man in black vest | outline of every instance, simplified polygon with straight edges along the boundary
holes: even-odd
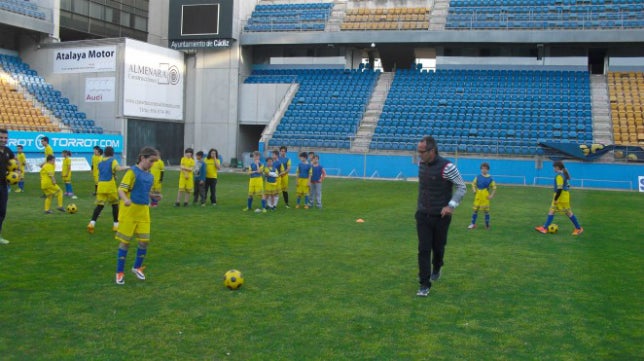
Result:
[[[416,295],[424,297],[428,296],[432,283],[440,278],[448,230],[451,220],[452,212],[459,204],[466,192],[466,186],[456,166],[449,161],[439,156],[437,144],[434,138],[430,136],[422,139],[419,143],[417,149],[420,157],[419,168],[419,188],[417,210],[415,215],[417,227],[418,241],[418,259],[420,288]],[[430,256],[433,251],[433,260]]]
[[[8,131],[5,129],[0,129],[0,245],[9,243],[10,242],[1,236],[2,227],[6,214],[8,198],[8,188],[6,178],[7,171],[10,159],[14,159],[14,153],[6,146],[8,141]]]

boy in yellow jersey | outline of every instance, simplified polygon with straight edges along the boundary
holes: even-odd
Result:
[[[289,179],[289,175],[291,168],[291,160],[287,156],[287,146],[281,146],[279,152],[279,161],[283,169],[280,173],[279,182],[280,189],[281,189],[286,208],[289,208],[289,196],[288,191]]]
[[[52,155],[48,155],[45,162],[41,168],[40,172],[41,184],[41,189],[45,195],[44,210],[45,214],[49,214],[53,212],[50,210],[53,196],[57,196],[57,210],[64,212],[63,203],[63,194],[61,188],[56,184],[55,173],[55,157]]]
[[[207,156],[204,161],[205,165],[206,173],[205,190],[207,199],[208,192],[210,191],[210,201],[213,206],[216,206],[217,202],[216,193],[216,188],[218,180],[218,172],[221,168],[221,166],[217,149],[210,149]]]
[[[16,191],[17,193],[24,192],[24,179],[26,168],[26,158],[22,144],[17,146],[17,151],[16,158],[18,163],[18,167],[20,176],[20,179],[18,183],[18,188]]]
[[[150,171],[154,178],[154,182],[152,186],[150,199],[151,199],[150,207],[158,207],[158,201],[161,197],[162,191],[162,184],[164,175],[165,165],[159,154],[158,160],[153,163]]]
[[[112,230],[117,231],[118,225],[119,201],[117,189],[115,181],[115,175],[117,171],[128,169],[128,167],[121,167],[116,160],[112,158],[114,155],[114,149],[109,146],[105,148],[103,160],[98,164],[99,174],[99,178],[96,197],[96,205],[91,219],[87,227],[87,229],[90,234],[94,233],[96,222],[107,202],[112,206],[113,224]]]
[[[475,195],[471,223],[468,227],[468,229],[475,229],[479,210],[484,212],[485,216],[485,225],[486,229],[490,229],[490,200],[494,197],[496,190],[496,185],[493,179],[489,173],[490,166],[487,162],[483,162],[480,167],[481,173],[479,176],[475,177],[472,183],[472,188]]]
[[[54,156],[54,152],[53,149],[49,143],[49,139],[46,135],[40,139],[40,141],[44,151],[45,161],[41,164],[41,168],[46,162],[47,164],[47,159],[49,155]]]
[[[261,155],[259,151],[254,151],[252,161],[248,168],[249,180],[248,192],[247,207],[242,210],[247,211],[252,209],[253,197],[255,196],[259,196],[263,199],[261,200],[262,208],[255,209],[255,212],[266,212],[266,201],[264,197],[263,180],[263,166],[260,161],[260,157]]]
[[[264,192],[266,201],[266,205],[268,210],[275,210],[279,196],[278,179],[277,181],[279,175],[278,171],[274,165],[272,156],[265,159],[266,164],[263,170],[264,177],[265,181],[264,188]]]
[[[194,189],[194,171],[195,161],[193,157],[194,152],[192,148],[187,148],[184,153],[184,156],[181,158],[180,165],[179,184],[175,207],[179,207],[181,204],[182,194],[183,196],[183,203],[184,207],[188,206],[190,197]]]
[[[103,150],[98,146],[94,146],[93,150],[93,154],[91,160],[91,166],[94,183],[95,187],[94,191],[92,195],[96,195],[97,188],[99,175],[98,166],[102,159]]]
[[[119,244],[117,256],[116,284],[124,285],[124,268],[130,242],[135,238],[138,242],[138,247],[132,271],[138,279],[145,280],[143,262],[147,253],[147,249],[150,238],[150,227],[151,223],[148,203],[152,195],[157,202],[160,198],[160,194],[150,193],[155,178],[149,171],[152,166],[158,159],[158,151],[150,147],[145,147],[139,153],[137,165],[130,168],[124,175],[118,188],[118,192],[121,203],[121,211],[119,217],[119,225],[115,237]]]
[[[580,225],[576,217],[571,210],[569,189],[570,187],[570,176],[562,161],[554,161],[553,167],[556,174],[554,180],[554,195],[546,221],[543,226],[539,226],[535,227],[535,230],[543,234],[548,233],[548,226],[553,222],[555,212],[561,213],[565,213],[573,224],[575,228],[572,234],[574,236],[580,235],[584,230]]]
[[[312,173],[312,169],[311,165],[308,161],[308,156],[306,152],[301,152],[299,155],[300,164],[299,162],[296,173],[297,177],[296,193],[297,197],[296,204],[296,208],[300,207],[301,198],[304,197],[304,208],[307,209],[309,208],[310,181]]]
[[[273,208],[275,209],[276,208],[279,201],[279,194],[282,190],[282,184],[280,174],[284,171],[284,167],[280,161],[279,152],[278,150],[273,150],[271,153],[273,162],[273,166],[274,166],[278,175],[277,180],[277,186],[276,193],[277,191],[277,196],[274,200],[274,204]]]
[[[62,168],[62,179],[65,185],[65,196],[69,196],[73,199],[77,199],[73,192],[72,181],[72,172],[71,151],[65,149],[62,153],[63,157]]]

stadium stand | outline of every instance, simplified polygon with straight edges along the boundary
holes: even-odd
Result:
[[[331,1],[326,3],[277,4],[272,5],[258,4],[253,11],[244,28],[245,31],[260,32],[285,31],[323,31],[330,15],[334,4]]]
[[[380,150],[414,150],[419,137],[430,134],[439,137],[444,145],[442,149],[448,152],[455,152],[522,155],[532,155],[537,153],[537,142],[588,142],[592,140],[590,81],[589,73],[584,71],[496,70],[462,70],[447,69],[430,72],[424,70],[415,69],[397,71],[369,148]]]
[[[27,100],[22,93],[18,92],[16,88],[9,79],[5,77],[0,77],[0,122],[5,129],[32,131],[40,131],[55,132],[60,131],[58,127],[51,123],[47,117],[43,115],[40,109],[35,108],[32,103]]]
[[[78,111],[78,107],[74,104],[70,104],[69,99],[62,96],[61,92],[48,83],[17,56],[0,54],[0,68],[4,69],[11,77],[15,81],[47,109],[49,110],[54,117],[60,119],[63,125],[69,128],[72,132],[79,133],[103,133],[103,129],[95,125],[94,121],[86,118],[86,114]]]
[[[18,14],[43,20],[46,18],[46,14],[40,10],[38,5],[32,1],[26,0],[4,0],[0,2],[0,9],[4,10]]]
[[[415,8],[412,7],[408,8],[356,8],[347,10],[346,15],[340,29],[343,30],[427,30],[429,27],[429,13],[430,9],[421,7]]]
[[[244,83],[290,83],[295,81],[299,83],[299,89],[280,122],[272,138],[268,143],[272,146],[300,146],[324,148],[337,148],[346,149],[350,148],[350,141],[354,138],[365,109],[377,80],[379,72],[366,69],[353,70],[331,69],[262,69],[253,71],[252,75],[246,79]]]
[[[613,131],[614,143],[620,145],[644,145],[644,72],[610,72],[608,75],[608,83]]]
[[[446,23],[446,29],[562,29],[571,30],[576,29],[644,28],[644,2],[636,0],[451,0]]]

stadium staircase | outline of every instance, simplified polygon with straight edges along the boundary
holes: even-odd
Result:
[[[591,75],[590,83],[591,87],[592,116],[593,134],[593,143],[612,144],[612,136],[611,131],[612,129],[608,104],[609,102],[607,83],[604,75]]]
[[[430,12],[430,30],[444,30],[447,21],[447,17],[449,9],[449,0],[435,0]]]
[[[361,67],[355,70],[345,69],[257,69],[246,79],[244,83],[291,83],[295,81],[299,84],[299,88],[274,130],[267,145],[273,147],[285,145],[291,147],[350,149],[351,141],[355,135],[377,81],[379,72]]]
[[[281,120],[285,114],[289,106],[292,102],[296,94],[299,89],[299,83],[293,82],[287,91],[268,125],[264,129],[260,141],[268,144],[273,136]]]
[[[335,0],[333,8],[331,14],[327,22],[325,30],[328,31],[341,31],[341,24],[343,23],[347,8],[347,0]]]
[[[373,93],[359,127],[354,140],[351,146],[351,151],[364,153],[369,151],[369,146],[386,100],[388,92],[394,77],[394,73],[381,73]]]

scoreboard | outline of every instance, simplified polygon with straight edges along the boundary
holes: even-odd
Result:
[[[171,0],[169,4],[169,20],[168,29],[169,47],[179,50],[184,49],[213,48],[229,47],[232,41],[233,5],[233,0]]]

